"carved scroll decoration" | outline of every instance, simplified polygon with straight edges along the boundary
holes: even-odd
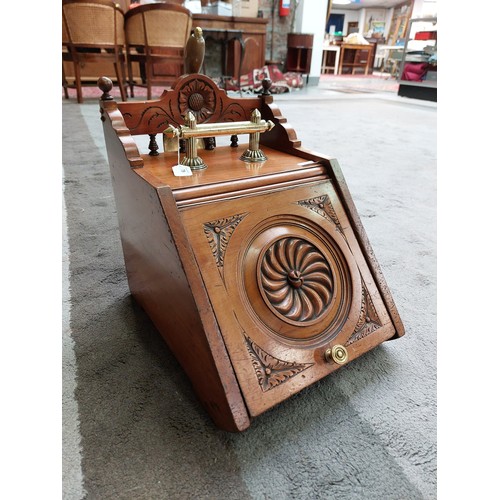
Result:
[[[274,357],[265,351],[247,337],[245,337],[246,346],[251,358],[253,367],[255,371],[259,384],[263,392],[267,391],[290,379],[299,373],[314,365],[314,363],[294,363],[281,360]]]
[[[230,239],[235,230],[238,225],[248,213],[239,214],[226,218],[204,223],[204,232],[207,238],[218,269],[223,278],[224,256]]]
[[[172,109],[168,110],[158,105],[153,105],[147,107],[142,111],[137,120],[136,123],[128,123],[127,125],[131,132],[142,126],[144,120],[149,126],[153,124],[159,130],[166,127],[171,123],[175,123]],[[127,121],[132,118],[132,114],[124,111],[123,116]]]
[[[342,236],[346,239],[344,232],[331,202],[328,195],[324,195],[305,200],[298,201],[297,204],[311,210],[330,221],[336,226],[336,230],[340,232]]]
[[[299,322],[306,322],[314,320],[323,314],[332,301],[334,290],[334,283],[332,273],[329,265],[323,254],[311,243],[303,239],[292,237],[276,240],[267,250],[262,260],[260,280],[260,285],[269,306],[274,309],[288,320]]]
[[[377,313],[370,295],[367,291],[364,283],[362,286],[362,303],[360,315],[353,334],[345,345],[349,345],[362,339],[381,327],[381,321]]]

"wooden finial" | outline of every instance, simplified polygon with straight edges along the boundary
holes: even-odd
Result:
[[[262,81],[262,85],[263,89],[262,95],[270,95],[270,89],[272,86],[272,80],[268,78],[264,78]]]
[[[113,87],[113,83],[112,83],[111,79],[108,78],[104,76],[103,76],[99,78],[97,83],[99,88],[103,93],[100,99],[103,100],[113,100],[113,98],[109,93]]]

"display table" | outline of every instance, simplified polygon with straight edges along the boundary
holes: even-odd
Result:
[[[261,97],[230,98],[207,76],[196,74],[181,77],[159,100],[116,102],[110,96],[111,80],[100,78],[101,114],[129,286],[134,299],[143,307],[189,377],[200,400],[218,427],[230,431],[243,431],[255,417],[335,371],[382,342],[405,334],[403,325],[367,237],[337,161],[304,148],[268,93],[272,82],[265,79]],[[150,154],[139,153],[134,136],[146,134],[151,138]],[[201,150],[197,141],[204,136],[217,135],[217,146]],[[180,157],[184,172],[187,164],[192,165],[192,175],[181,176],[175,167]],[[176,138],[186,141],[185,152],[178,156]],[[163,151],[155,139],[163,133]]]
[[[351,74],[355,73],[356,68],[362,68],[365,75],[368,75],[373,55],[374,46],[371,44],[367,45],[363,44],[350,44],[342,43],[341,46],[339,68],[340,74],[343,74],[343,69],[346,68],[351,69]]]
[[[338,74],[339,62],[339,58],[341,47],[338,45],[323,44],[323,53],[321,71],[322,74],[328,73],[329,71],[333,70],[335,76]],[[333,53],[335,58],[333,67],[329,62],[330,54]]]

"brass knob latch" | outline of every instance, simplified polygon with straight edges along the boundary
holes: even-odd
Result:
[[[328,348],[325,352],[325,357],[326,361],[330,363],[334,362],[341,365],[347,363],[348,359],[348,353],[346,349],[341,345],[336,345],[331,348]]]

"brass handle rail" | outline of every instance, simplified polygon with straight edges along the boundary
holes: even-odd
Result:
[[[260,133],[271,130],[275,125],[272,121],[261,120],[261,115],[258,109],[254,109],[251,114],[251,121],[246,121],[202,124],[197,124],[194,115],[189,111],[185,118],[185,124],[178,127],[170,125],[163,132],[164,139],[171,140],[176,138],[181,139],[186,139],[186,156],[182,159],[181,164],[189,167],[194,170],[199,170],[207,168],[207,166],[197,153],[197,139],[225,135],[233,135],[245,133],[249,133],[249,146],[239,159],[249,162],[262,162],[268,159],[259,148]]]

